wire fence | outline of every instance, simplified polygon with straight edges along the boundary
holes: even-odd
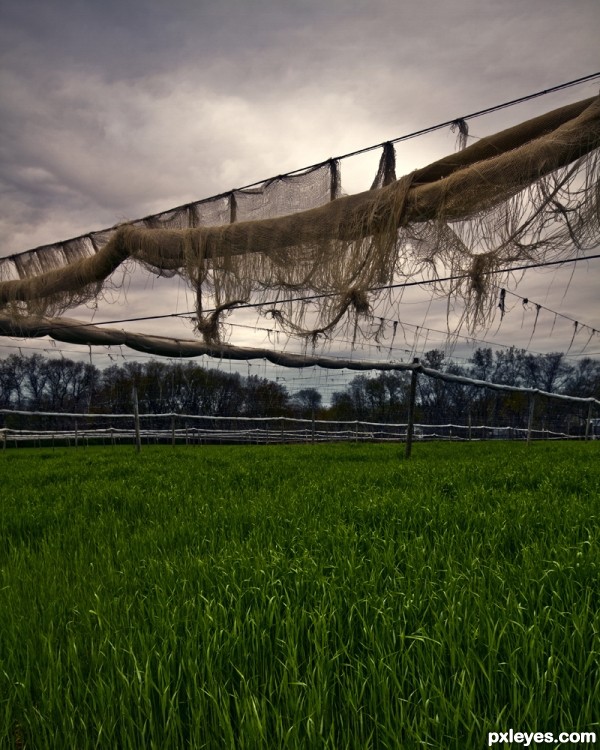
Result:
[[[92,445],[139,445],[290,444],[343,442],[368,443],[406,443],[409,437],[409,423],[391,423],[356,420],[326,420],[283,417],[246,418],[172,414],[139,414],[139,428],[134,414],[99,415],[95,414],[62,414],[39,412],[20,412],[4,410],[3,414],[13,425],[0,428],[2,448],[62,446],[85,447]],[[600,419],[592,419],[589,423],[572,424],[567,431],[549,429],[491,425],[414,423],[412,427],[412,439],[418,441],[446,440],[451,441],[512,440],[580,440],[600,438]]]
[[[136,386],[132,388],[133,413],[78,413],[0,409],[0,435],[3,449],[25,445],[60,445],[118,444],[133,441],[139,452],[143,443],[198,444],[365,442],[404,442],[407,459],[414,440],[520,440],[595,439],[600,433],[600,418],[596,417],[600,402],[592,397],[580,397],[480,380],[427,368],[416,359],[412,364],[381,362],[375,366],[382,371],[395,370],[402,373],[402,379],[364,380],[365,391],[357,392],[354,402],[338,404],[336,408],[347,408],[379,417],[375,419],[362,418],[360,413],[349,419],[330,410],[327,419],[322,419],[314,405],[310,417],[293,415],[216,415],[180,413],[140,413]],[[367,363],[353,362],[347,365],[353,369],[366,369]],[[406,416],[406,421],[399,421],[398,415]],[[321,358],[321,367],[330,364]]]

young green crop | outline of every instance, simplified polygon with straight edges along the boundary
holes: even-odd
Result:
[[[145,447],[139,456],[130,448],[8,450],[0,456],[4,480],[0,492],[0,748],[174,748],[484,748],[488,731],[596,731],[600,738],[600,616],[599,601],[600,463],[597,443],[494,444],[422,444],[406,462],[399,445]]]

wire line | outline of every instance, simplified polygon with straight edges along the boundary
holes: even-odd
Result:
[[[195,310],[183,312],[103,321],[92,323],[81,323],[73,324],[74,327],[81,328],[129,322],[138,322],[142,321],[194,316],[197,314]],[[308,301],[336,296],[336,293],[324,293],[322,294],[286,298],[253,303],[244,303],[235,306],[234,310],[249,309],[273,305],[285,304],[295,302]],[[544,267],[593,260],[600,258],[600,254],[595,254],[578,258],[555,261],[550,261],[527,265],[488,271],[489,275],[499,274]],[[383,291],[391,289],[406,288],[416,286],[424,286],[432,284],[469,278],[469,274],[443,277],[433,279],[398,283],[371,288],[366,291]],[[208,308],[203,313],[210,313],[215,312],[215,308]]]
[[[253,188],[273,180],[297,175],[324,165],[333,161],[340,161],[358,155],[382,148],[386,143],[397,143],[421,136],[455,124],[461,120],[469,120],[550,94],[600,78],[600,71],[533,93],[498,104],[482,110],[438,123],[389,140],[360,149],[307,166],[295,169],[279,175],[256,181],[241,187],[231,189],[197,201],[190,202],[153,214],[141,218],[135,221],[145,221],[156,217],[162,214],[183,210],[199,203],[205,203],[229,196],[234,192]],[[60,242],[70,242],[83,239],[93,234],[110,231],[111,227],[80,235],[76,237],[50,244],[60,244]],[[5,256],[9,258],[35,251],[40,247]]]

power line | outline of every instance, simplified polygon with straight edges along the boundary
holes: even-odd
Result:
[[[81,328],[122,323],[173,318],[195,317],[197,312],[193,310],[184,312],[119,319],[96,322],[72,324],[74,328]],[[234,310],[253,309],[266,306],[308,301],[333,297],[340,293],[324,293],[320,294],[278,299],[261,302],[237,304]],[[494,275],[565,264],[593,260],[600,258],[599,254],[564,260],[550,261],[515,267],[488,271],[486,275]],[[404,282],[370,288],[366,291],[374,292],[418,286],[425,286],[433,284],[470,278],[470,274],[457,275],[417,281]],[[215,312],[216,308],[204,309],[205,314]]]
[[[553,93],[600,78],[600,71],[576,79],[511,100],[468,114],[438,123],[389,140],[360,149],[307,166],[295,169],[279,175],[256,181],[241,187],[231,189],[200,200],[187,203],[141,218],[136,221],[146,221],[157,217],[164,213],[174,212],[186,209],[198,203],[205,203],[229,196],[234,192],[247,190],[269,182],[275,179],[286,178],[306,172],[335,161],[339,161],[382,148],[387,143],[397,143],[412,139],[456,124],[457,122],[470,120]],[[87,237],[92,233],[87,233],[62,242],[71,242],[81,240]],[[111,228],[99,230],[97,233],[109,232]],[[34,248],[23,253],[31,252],[39,248]],[[6,256],[10,258],[22,253]]]
[[[497,347],[501,349],[511,349],[515,345],[458,333],[450,334],[446,331],[432,328],[422,324],[395,321],[391,319],[374,316],[380,321],[393,324],[402,329],[407,328],[414,329],[417,338],[421,332],[428,334],[438,334],[444,337],[447,342],[448,338],[461,340],[468,344],[481,344],[486,346]],[[374,349],[378,351],[385,350],[389,353],[409,354],[412,358],[417,351],[424,351],[428,338],[419,346],[418,337],[411,348],[406,348],[394,345],[395,333],[389,343],[382,341],[378,343],[364,342],[360,343],[359,349]],[[226,324],[232,328],[250,329],[276,335],[286,333],[275,328],[259,327],[230,322]],[[1,348],[28,349],[48,352],[48,347],[37,347],[23,344],[19,346],[0,344]],[[356,346],[355,342],[348,339],[336,338],[336,342]],[[545,356],[542,352],[527,349],[528,352],[537,356]],[[66,349],[59,349],[59,353],[65,351],[78,354],[78,350]],[[151,355],[136,355],[136,359],[141,358],[153,359]],[[106,356],[110,356],[107,351]]]
[[[562,84],[515,99],[460,117],[437,124],[391,140],[390,143],[396,143],[408,140],[447,127],[454,125],[458,122],[473,119],[485,115],[552,93],[593,80],[600,77],[600,71],[599,72]],[[376,145],[359,150],[353,152],[337,158],[339,160],[371,151],[384,146],[384,142]]]
[[[600,78],[600,71],[550,88],[549,88],[450,120],[392,139],[390,143],[398,143],[454,124],[460,120],[469,120],[555,92]],[[137,317],[104,321],[97,323],[75,323],[72,327],[81,328],[121,323],[195,316],[196,310],[187,312]],[[423,286],[450,281],[469,279],[469,273],[433,279],[398,283],[371,288],[369,291],[374,292],[418,286]],[[235,309],[248,309],[297,302],[302,302],[332,297],[336,295],[328,293],[261,302],[238,304]],[[544,262],[490,271],[490,275],[495,274],[508,273],[569,263],[597,259],[600,255],[592,255],[574,259]],[[585,327],[595,333],[596,329],[536,303],[538,311],[543,308],[555,315],[571,320],[575,325],[574,339],[578,329]],[[385,143],[381,143],[335,157],[336,160],[341,160],[382,147]],[[320,166],[316,164],[288,172],[278,177],[290,176]],[[269,180],[262,180],[237,189],[242,190],[261,184]],[[424,326],[415,326],[419,330],[442,333]],[[231,191],[204,200],[208,201],[223,196],[229,195]],[[492,343],[471,337],[459,336],[468,340]],[[213,313],[215,309],[209,309],[204,312]],[[524,303],[531,301],[521,297]],[[511,292],[515,297],[520,296]]]
[[[374,316],[380,321],[393,324],[397,328],[410,328],[415,330],[415,335],[418,336],[420,332],[439,334],[447,338],[464,340],[468,344],[481,344],[507,349],[513,348],[515,344],[507,344],[458,333],[449,335],[447,331],[436,329],[420,324],[402,322],[378,316]],[[396,334],[394,334],[390,343],[381,342],[377,343],[362,342],[358,348],[352,340],[336,338],[336,342],[349,344],[359,349],[370,349],[385,350],[389,352],[398,352],[414,356],[416,350],[423,351],[427,341],[423,342],[423,346],[418,347],[418,338],[410,349],[392,345]],[[228,326],[257,330],[275,334],[286,333],[277,329],[259,328],[243,324],[227,323]],[[537,356],[544,356],[543,353],[527,349],[528,352]]]
[[[476,343],[509,349],[512,345],[457,333],[451,334],[447,331],[443,331],[426,326],[409,323],[399,323],[391,319],[375,315],[378,320],[400,325],[402,327],[414,328],[418,336],[418,331],[443,335],[447,338],[461,339],[468,343]],[[81,328],[120,323],[194,316],[196,311],[167,314],[105,321],[94,323],[73,323],[72,327]],[[515,268],[490,271],[490,275],[520,270],[587,261],[600,258],[600,254],[567,260],[545,262]],[[599,333],[594,327],[581,323],[569,317],[514,293],[509,293],[525,302],[534,304],[537,308],[546,310],[557,317],[562,317],[577,325],[573,337],[582,328],[586,328],[592,331],[592,335],[583,350],[577,356],[584,352],[593,335]],[[469,278],[468,274],[428,280],[414,281],[380,287],[369,291],[376,291],[417,286],[424,286],[439,282]],[[334,294],[323,294],[257,303],[247,303],[237,306],[236,309],[253,308],[299,301],[308,301],[319,298],[335,296]],[[411,350],[393,346],[393,338],[391,344],[379,343],[366,345],[380,349],[384,348],[391,352],[416,353],[418,341],[415,341]],[[269,334],[278,334],[286,332],[275,329],[231,323],[226,324],[232,327],[240,327],[263,331]],[[12,347],[0,344],[4,348],[27,348],[36,349],[36,347]],[[355,342],[339,340],[342,343],[355,344]],[[45,351],[47,347],[39,347],[40,351]],[[537,355],[542,353],[530,351],[527,346],[527,350]],[[215,312],[210,309],[204,312]]]
[[[589,330],[594,334],[599,333],[598,329],[591,325],[579,321],[563,313],[561,313],[536,302],[530,298],[521,296],[509,290],[494,285],[495,288],[500,290],[501,293],[508,294],[521,300],[524,309],[527,309],[527,305],[532,304],[536,309],[538,315],[541,310],[543,310],[555,316],[567,320],[572,323],[577,324],[578,329],[585,328]],[[506,314],[511,311],[506,311]]]
[[[387,143],[397,143],[411,139],[454,125],[459,121],[464,121],[477,118],[528,101],[600,78],[600,71],[549,88],[478,111],[429,126],[395,138],[338,156],[284,173],[274,177],[256,181],[238,188],[214,195],[202,202],[214,200],[228,196],[233,192],[253,188],[277,178],[285,178],[311,170],[324,165],[332,161],[339,161],[382,148]],[[189,207],[194,203],[188,203],[166,211],[175,211]],[[149,219],[154,216],[143,217]]]

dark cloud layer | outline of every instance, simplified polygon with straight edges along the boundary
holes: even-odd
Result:
[[[293,169],[594,72],[598,67],[597,37],[600,15],[598,0],[512,0],[443,2],[439,0],[300,0],[284,3],[273,0],[174,0],[168,4],[160,0],[62,0],[54,4],[35,0],[1,0],[0,57],[2,94],[0,98],[0,256],[174,206]],[[472,133],[481,136],[556,106],[597,93],[598,81],[472,122]],[[419,167],[453,147],[453,135],[410,142],[398,152],[399,172]],[[587,288],[574,302],[576,315],[599,322],[596,293]],[[345,168],[347,190],[367,188],[373,165],[366,170]]]

